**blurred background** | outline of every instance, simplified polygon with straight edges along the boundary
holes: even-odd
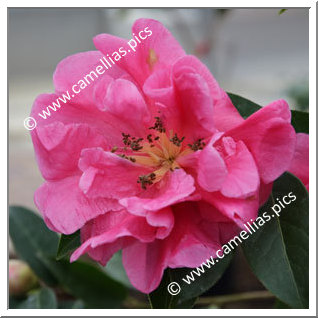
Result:
[[[263,106],[276,99],[285,98],[293,109],[308,110],[309,38],[309,12],[305,9],[289,9],[279,16],[278,9],[103,9],[9,9],[8,30],[9,126],[9,204],[22,205],[36,210],[33,200],[34,191],[43,181],[36,164],[31,139],[28,132],[23,125],[24,118],[29,116],[32,104],[38,94],[53,92],[52,76],[58,62],[71,54],[94,49],[92,37],[99,33],[109,33],[129,39],[131,26],[136,19],[142,17],[158,19],[168,28],[188,53],[198,56],[208,67],[225,90],[240,95]],[[232,291],[246,291],[263,288],[250,273],[246,276],[247,266],[238,252],[236,264],[215,290],[221,292],[231,282]],[[239,279],[244,275],[244,281]]]

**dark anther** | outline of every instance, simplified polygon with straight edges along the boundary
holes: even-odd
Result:
[[[130,137],[130,135],[128,134],[123,133],[122,132],[123,140],[124,145],[129,146],[133,151],[137,151],[142,149],[143,148],[140,144],[140,143],[143,139],[144,138],[140,138],[136,139],[136,137]],[[126,146],[125,148],[124,146],[124,150],[127,150]]]
[[[203,138],[201,138],[199,139],[192,144],[188,144],[189,147],[194,151],[202,150],[206,144],[205,142],[202,142]]]
[[[181,144],[185,138],[186,137],[178,138],[178,137],[176,133],[175,134],[170,140],[173,144],[179,147],[181,146]]]
[[[140,144],[140,142],[144,139],[142,138],[137,138],[139,139],[135,139],[131,142],[130,146],[133,151],[137,151],[142,149],[143,148]]]
[[[149,129],[153,129],[158,131],[162,133],[165,132],[165,127],[164,129],[162,121],[160,117],[155,117],[156,121],[153,127],[149,127]]]
[[[130,135],[128,134],[122,133],[123,139],[123,143],[126,145],[130,145],[131,141],[130,139]]]
[[[153,142],[152,138],[152,134],[148,134],[150,135],[147,135],[147,139],[149,143],[152,143]]]
[[[156,173],[151,173],[147,175],[142,175],[138,177],[137,183],[141,183],[141,185],[142,189],[146,189],[147,185],[152,185],[154,180],[155,180],[156,175],[154,174]]]

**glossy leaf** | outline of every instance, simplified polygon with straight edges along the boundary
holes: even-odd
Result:
[[[52,271],[62,287],[68,292],[74,296],[84,301],[87,307],[92,308],[118,308],[126,296],[126,289],[120,284],[109,277],[99,268],[91,264],[78,261],[73,263],[63,260],[56,262],[53,258],[44,260],[48,268]]]
[[[59,241],[58,249],[56,257],[57,260],[60,260],[64,258],[68,258],[69,260],[70,255],[76,248],[80,246],[81,243],[80,238],[80,231],[78,231],[70,235],[66,235],[62,234]]]
[[[191,276],[191,268],[168,269],[165,273],[159,287],[149,295],[149,299],[153,308],[191,308],[193,305],[196,298],[214,286],[224,273],[231,261],[233,256],[233,252],[221,259],[221,260],[209,269],[205,268],[205,272],[198,276],[194,274]],[[180,292],[176,295],[172,296],[167,289],[168,285],[173,282],[177,283],[180,287]],[[177,290],[177,286],[171,289]]]
[[[58,235],[48,229],[41,218],[33,212],[22,207],[13,206],[9,208],[9,232],[16,251],[19,256],[28,263],[38,277],[49,285],[55,285],[57,282],[51,272],[43,262],[43,258],[55,256],[58,242]]]
[[[122,254],[120,250],[119,252],[115,253],[104,268],[103,268],[107,275],[111,277],[115,280],[121,283],[127,287],[130,288],[134,289],[129,280],[125,270],[122,263]]]
[[[261,106],[247,99],[235,94],[229,93],[228,94],[233,104],[237,109],[243,118],[245,119],[261,108]],[[305,112],[293,110],[291,111],[292,115],[291,124],[292,124],[294,128],[297,133],[301,132],[305,133],[309,133],[309,114]]]
[[[308,193],[301,181],[291,174],[286,173],[274,182],[272,195],[268,202],[260,209],[260,216],[266,211],[273,218],[260,228],[244,242],[243,249],[247,259],[254,273],[267,289],[283,302],[294,308],[308,308],[309,286],[309,242],[308,238],[309,220],[309,206]],[[282,202],[283,197],[291,193],[296,196],[296,200],[287,205],[281,210],[279,218],[275,215],[272,209],[273,205],[277,203],[278,199]],[[277,206],[273,207],[279,212]]]
[[[52,290],[48,288],[43,288],[39,290],[37,290],[29,294],[27,298],[23,300],[15,299],[11,299],[10,304],[10,309],[56,309],[57,307],[57,302],[56,297],[53,290]]]

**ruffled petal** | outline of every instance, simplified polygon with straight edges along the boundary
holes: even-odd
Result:
[[[243,119],[237,110],[233,105],[230,99],[227,94],[223,91],[219,85],[216,80],[208,69],[200,60],[193,56],[188,55],[179,59],[174,66],[175,69],[180,67],[180,66],[184,65],[193,70],[191,71],[201,76],[207,84],[212,98],[213,108],[213,114],[209,114],[213,116],[213,122],[216,128],[221,131],[226,131],[238,125],[244,121]]]
[[[213,147],[210,142],[201,152],[199,156],[198,163],[198,174],[197,178],[200,186],[207,191],[211,192],[216,191],[221,189],[222,185],[226,179],[227,173],[227,169],[225,163],[223,159],[217,150]]]
[[[180,65],[178,68],[174,66],[173,77],[175,88],[175,94],[178,101],[178,117],[179,125],[176,129],[189,139],[186,139],[191,143],[201,138],[209,137],[215,130],[216,132],[213,119],[213,103],[208,86],[204,79],[200,75],[193,72],[185,65]]]
[[[260,181],[257,167],[253,158],[251,154],[243,142],[239,140],[235,145],[234,153],[228,155],[225,159],[225,161],[228,173],[223,183],[220,191],[223,195],[227,197],[238,198],[246,198],[254,194],[259,188]],[[226,140],[227,137],[223,138]]]
[[[144,195],[124,198],[119,201],[128,211],[137,215],[145,215],[147,211],[156,211],[181,201],[187,199],[190,194],[194,192],[195,189],[194,184],[194,179],[189,175],[185,173],[184,169],[178,169],[166,176],[165,179],[145,192]]]
[[[83,172],[79,185],[81,189],[87,196],[92,198],[103,197],[118,199],[141,193],[141,188],[137,181],[139,176],[149,173],[148,169],[142,166],[136,164],[113,153],[105,151],[99,147],[94,149],[83,149],[79,163],[79,167]]]
[[[123,53],[119,53],[120,58],[118,58],[117,64],[134,78],[140,86],[142,86],[146,78],[155,70],[168,67],[176,61],[177,59],[185,54],[182,48],[167,29],[159,22],[151,19],[138,19],[134,24],[132,28],[134,35],[144,37],[141,43],[138,43],[135,38],[132,37],[129,41],[106,34],[97,35],[93,40],[96,48],[104,54],[105,56],[114,52],[118,52],[120,48]]]
[[[39,126],[32,134],[32,139],[39,168],[43,176],[47,180],[58,180],[75,174],[79,174],[78,163],[82,149],[89,147],[98,147],[98,146],[107,148],[107,144],[105,138],[93,127],[86,124],[71,124],[65,125],[60,122],[54,122],[45,126]]]
[[[240,125],[231,130],[226,132],[226,136],[230,136],[236,141],[242,140],[253,155],[258,167],[260,175],[264,183],[270,183],[280,176],[289,166],[295,149],[296,135],[294,130],[290,123],[291,114],[287,103],[283,100],[278,100],[263,108],[252,115]]]
[[[83,244],[77,249],[73,253],[70,260],[72,262],[78,259],[83,254],[88,253],[93,258],[98,261],[104,266],[116,251],[132,244],[136,241],[145,242],[150,242],[154,241],[156,237],[157,229],[148,224],[145,218],[132,215],[123,210],[120,211],[110,212],[97,218],[82,229],[81,233]]]
[[[205,192],[202,195],[203,199],[207,201],[228,218],[234,222],[240,227],[244,229],[244,224],[252,219],[255,220],[257,216],[259,207],[259,196],[258,192],[253,196],[245,199],[224,197],[220,192],[209,193]]]
[[[103,198],[99,199],[89,199],[83,194],[78,185],[79,181],[79,176],[73,176],[58,181],[46,182],[35,192],[34,200],[36,205],[44,217],[45,220],[48,227],[55,231],[66,234],[70,234],[81,228],[86,222],[94,218],[111,210],[116,210],[121,209],[121,207],[116,200],[107,199]]]
[[[118,78],[126,74],[121,69],[114,65],[113,67],[107,70],[103,65],[101,61],[103,56],[101,52],[97,51],[88,51],[79,53],[69,56],[61,61],[57,66],[53,76],[53,80],[56,93],[61,94],[69,91],[72,97],[71,102],[79,105],[84,108],[94,108],[95,106],[94,94],[93,94],[95,86],[105,74],[114,78]],[[99,72],[95,69],[100,65]],[[75,88],[75,92],[73,91],[73,87]]]
[[[301,180],[309,192],[309,135],[304,133],[298,133],[297,136],[296,146],[294,155],[291,163],[288,169],[288,171],[292,173]]]

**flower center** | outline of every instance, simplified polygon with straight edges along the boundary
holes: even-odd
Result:
[[[118,156],[136,163],[153,169],[153,172],[146,175],[139,176],[137,182],[140,183],[142,188],[145,189],[150,185],[154,184],[160,181],[165,175],[169,171],[173,172],[176,169],[182,168],[178,162],[178,158],[189,154],[195,151],[203,149],[205,143],[200,139],[192,144],[184,145],[183,142],[186,137],[180,137],[171,130],[167,133],[159,116],[154,118],[156,119],[154,126],[149,128],[155,132],[148,134],[146,139],[133,137],[128,134],[122,133],[124,146],[121,148],[115,147],[110,151],[117,152]]]

